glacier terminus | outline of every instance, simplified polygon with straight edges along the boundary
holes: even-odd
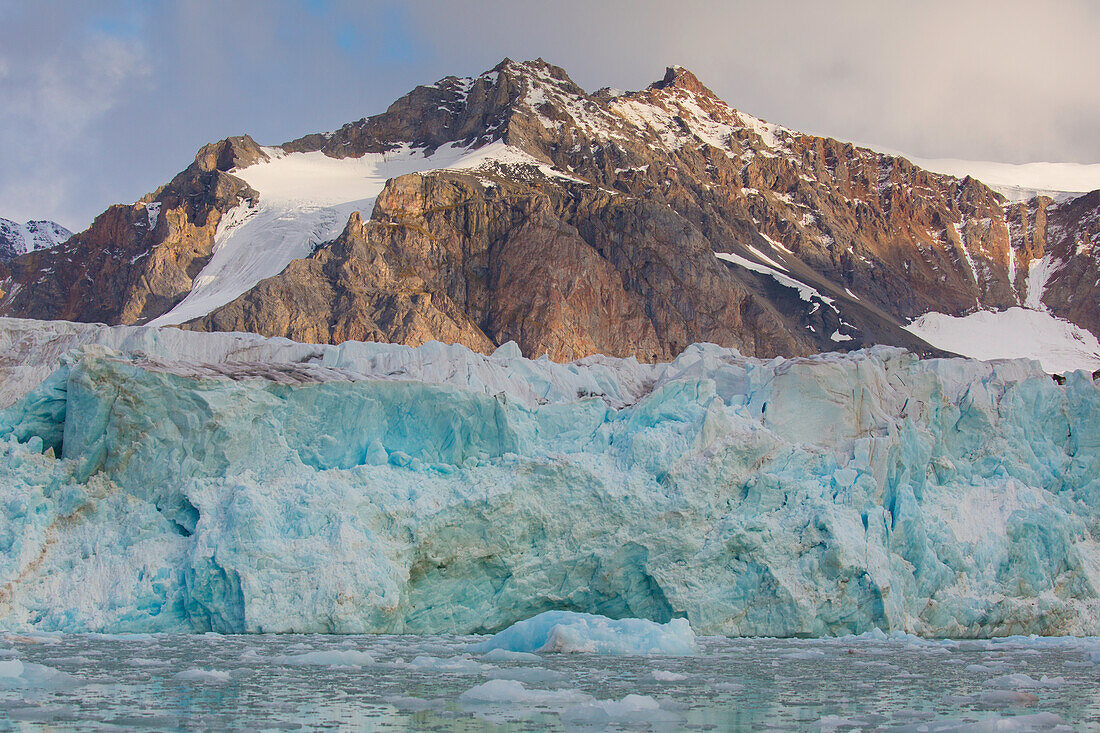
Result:
[[[696,633],[787,637],[901,632],[934,637],[1100,635],[1100,387],[1082,370],[1057,383],[1034,362],[919,358],[893,347],[791,359],[756,360],[714,345],[694,344],[668,364],[596,356],[565,364],[524,358],[508,343],[489,356],[433,342],[418,347],[356,342],[322,347],[248,335],[1,319],[0,329],[0,624],[13,631],[134,632],[492,633],[546,611],[571,611],[662,623],[685,618]]]

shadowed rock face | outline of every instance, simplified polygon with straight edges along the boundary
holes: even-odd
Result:
[[[1041,302],[1055,314],[1100,334],[1097,193],[1059,204],[1046,197],[1011,206],[979,181],[929,173],[900,158],[771,125],[728,107],[687,70],[677,67],[641,93],[585,92],[549,63],[505,61],[475,79],[449,78],[413,90],[380,115],[286,143],[283,151],[350,159],[407,145],[430,152],[450,143],[473,148],[499,140],[541,164],[499,163],[470,172],[433,172],[390,179],[372,210],[353,215],[341,235],[224,306],[185,325],[194,329],[251,331],[308,341],[383,340],[412,344],[439,339],[486,351],[514,339],[526,354],[568,360],[599,352],[648,360],[669,358],[693,341],[710,341],[757,356],[796,355],[884,342],[931,354],[929,346],[899,326],[930,310],[961,316],[978,308],[1002,309],[1025,302],[1032,262],[1045,256],[1055,263]],[[269,158],[251,138],[240,137],[205,146],[194,163],[168,185],[132,207],[114,206],[62,248],[17,258],[0,275],[0,314],[141,324],[168,311],[186,295],[211,254],[219,222],[233,207],[253,205],[261,195],[230,172]]]
[[[1043,290],[1041,301],[1050,311],[1085,328],[1093,333],[1100,334],[1100,191],[1095,191],[1059,205],[1053,205],[1048,197],[1039,197],[1026,204],[1019,204],[1011,209],[1014,240],[1019,239],[1021,249],[1030,250],[1033,259],[1046,258],[1062,266],[1055,267]]]

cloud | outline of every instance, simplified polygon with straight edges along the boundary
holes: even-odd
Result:
[[[518,59],[541,57],[565,68],[581,86],[637,89],[660,77],[668,63],[684,64],[733,106],[796,129],[906,151],[916,156],[1028,161],[1100,162],[1100,59],[1094,39],[1100,35],[1100,5],[1089,0],[1026,1],[940,0],[729,1],[567,0],[392,1],[326,0],[190,0],[185,3],[130,0],[40,1],[0,7],[0,216],[54,216],[69,227],[81,227],[109,203],[134,200],[184,167],[203,143],[246,131],[264,143],[276,143],[382,111],[411,87],[451,74],[476,74],[507,56]]]
[[[1018,162],[1037,160],[1100,162],[1100,137],[1080,133],[1100,123],[1100,57],[1095,40],[1100,30],[1100,4],[1081,1],[1036,3],[1017,0],[927,0],[923,2],[837,0],[829,3],[791,1],[714,3],[683,0],[677,4],[608,2],[511,3],[483,0],[474,14],[466,4],[410,5],[417,10],[416,24],[431,36],[438,56],[483,66],[504,53],[525,58],[540,55],[562,66],[586,87],[611,85],[635,89],[660,75],[666,63],[684,64],[732,105],[790,127],[902,149],[924,156],[987,158]]]
[[[103,122],[133,88],[148,77],[149,70],[142,45],[103,32],[65,25],[48,29],[33,25],[20,34],[7,31],[0,42],[0,122],[0,147],[4,164],[0,170],[0,202],[5,216],[21,219],[49,217],[71,221],[71,199],[80,195],[79,157],[85,154],[95,125]]]

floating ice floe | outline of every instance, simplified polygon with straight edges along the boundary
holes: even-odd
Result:
[[[604,616],[566,611],[548,611],[513,625],[474,647],[478,651],[502,649],[518,652],[584,652],[602,654],[637,655],[691,655],[697,652],[695,636],[687,619],[673,619],[663,624],[643,619],[631,618],[615,620]]]
[[[25,689],[29,688],[50,689],[60,689],[74,687],[83,683],[79,678],[51,667],[44,665],[22,661],[18,659],[1,659],[0,664],[0,689]]]

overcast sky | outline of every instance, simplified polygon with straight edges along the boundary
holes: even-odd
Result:
[[[345,0],[0,0],[0,216],[13,219],[50,218],[78,231],[110,203],[132,202],[185,167],[202,144],[246,131],[263,144],[274,144],[382,111],[411,87],[449,75],[476,75],[504,58],[542,58],[563,67],[582,88],[643,88],[673,63],[687,67],[731,105],[787,127],[935,158],[949,157],[1020,162],[1100,162],[1100,3],[1091,0],[1035,2],[867,0],[862,1],[630,2],[560,0],[356,2]]]

